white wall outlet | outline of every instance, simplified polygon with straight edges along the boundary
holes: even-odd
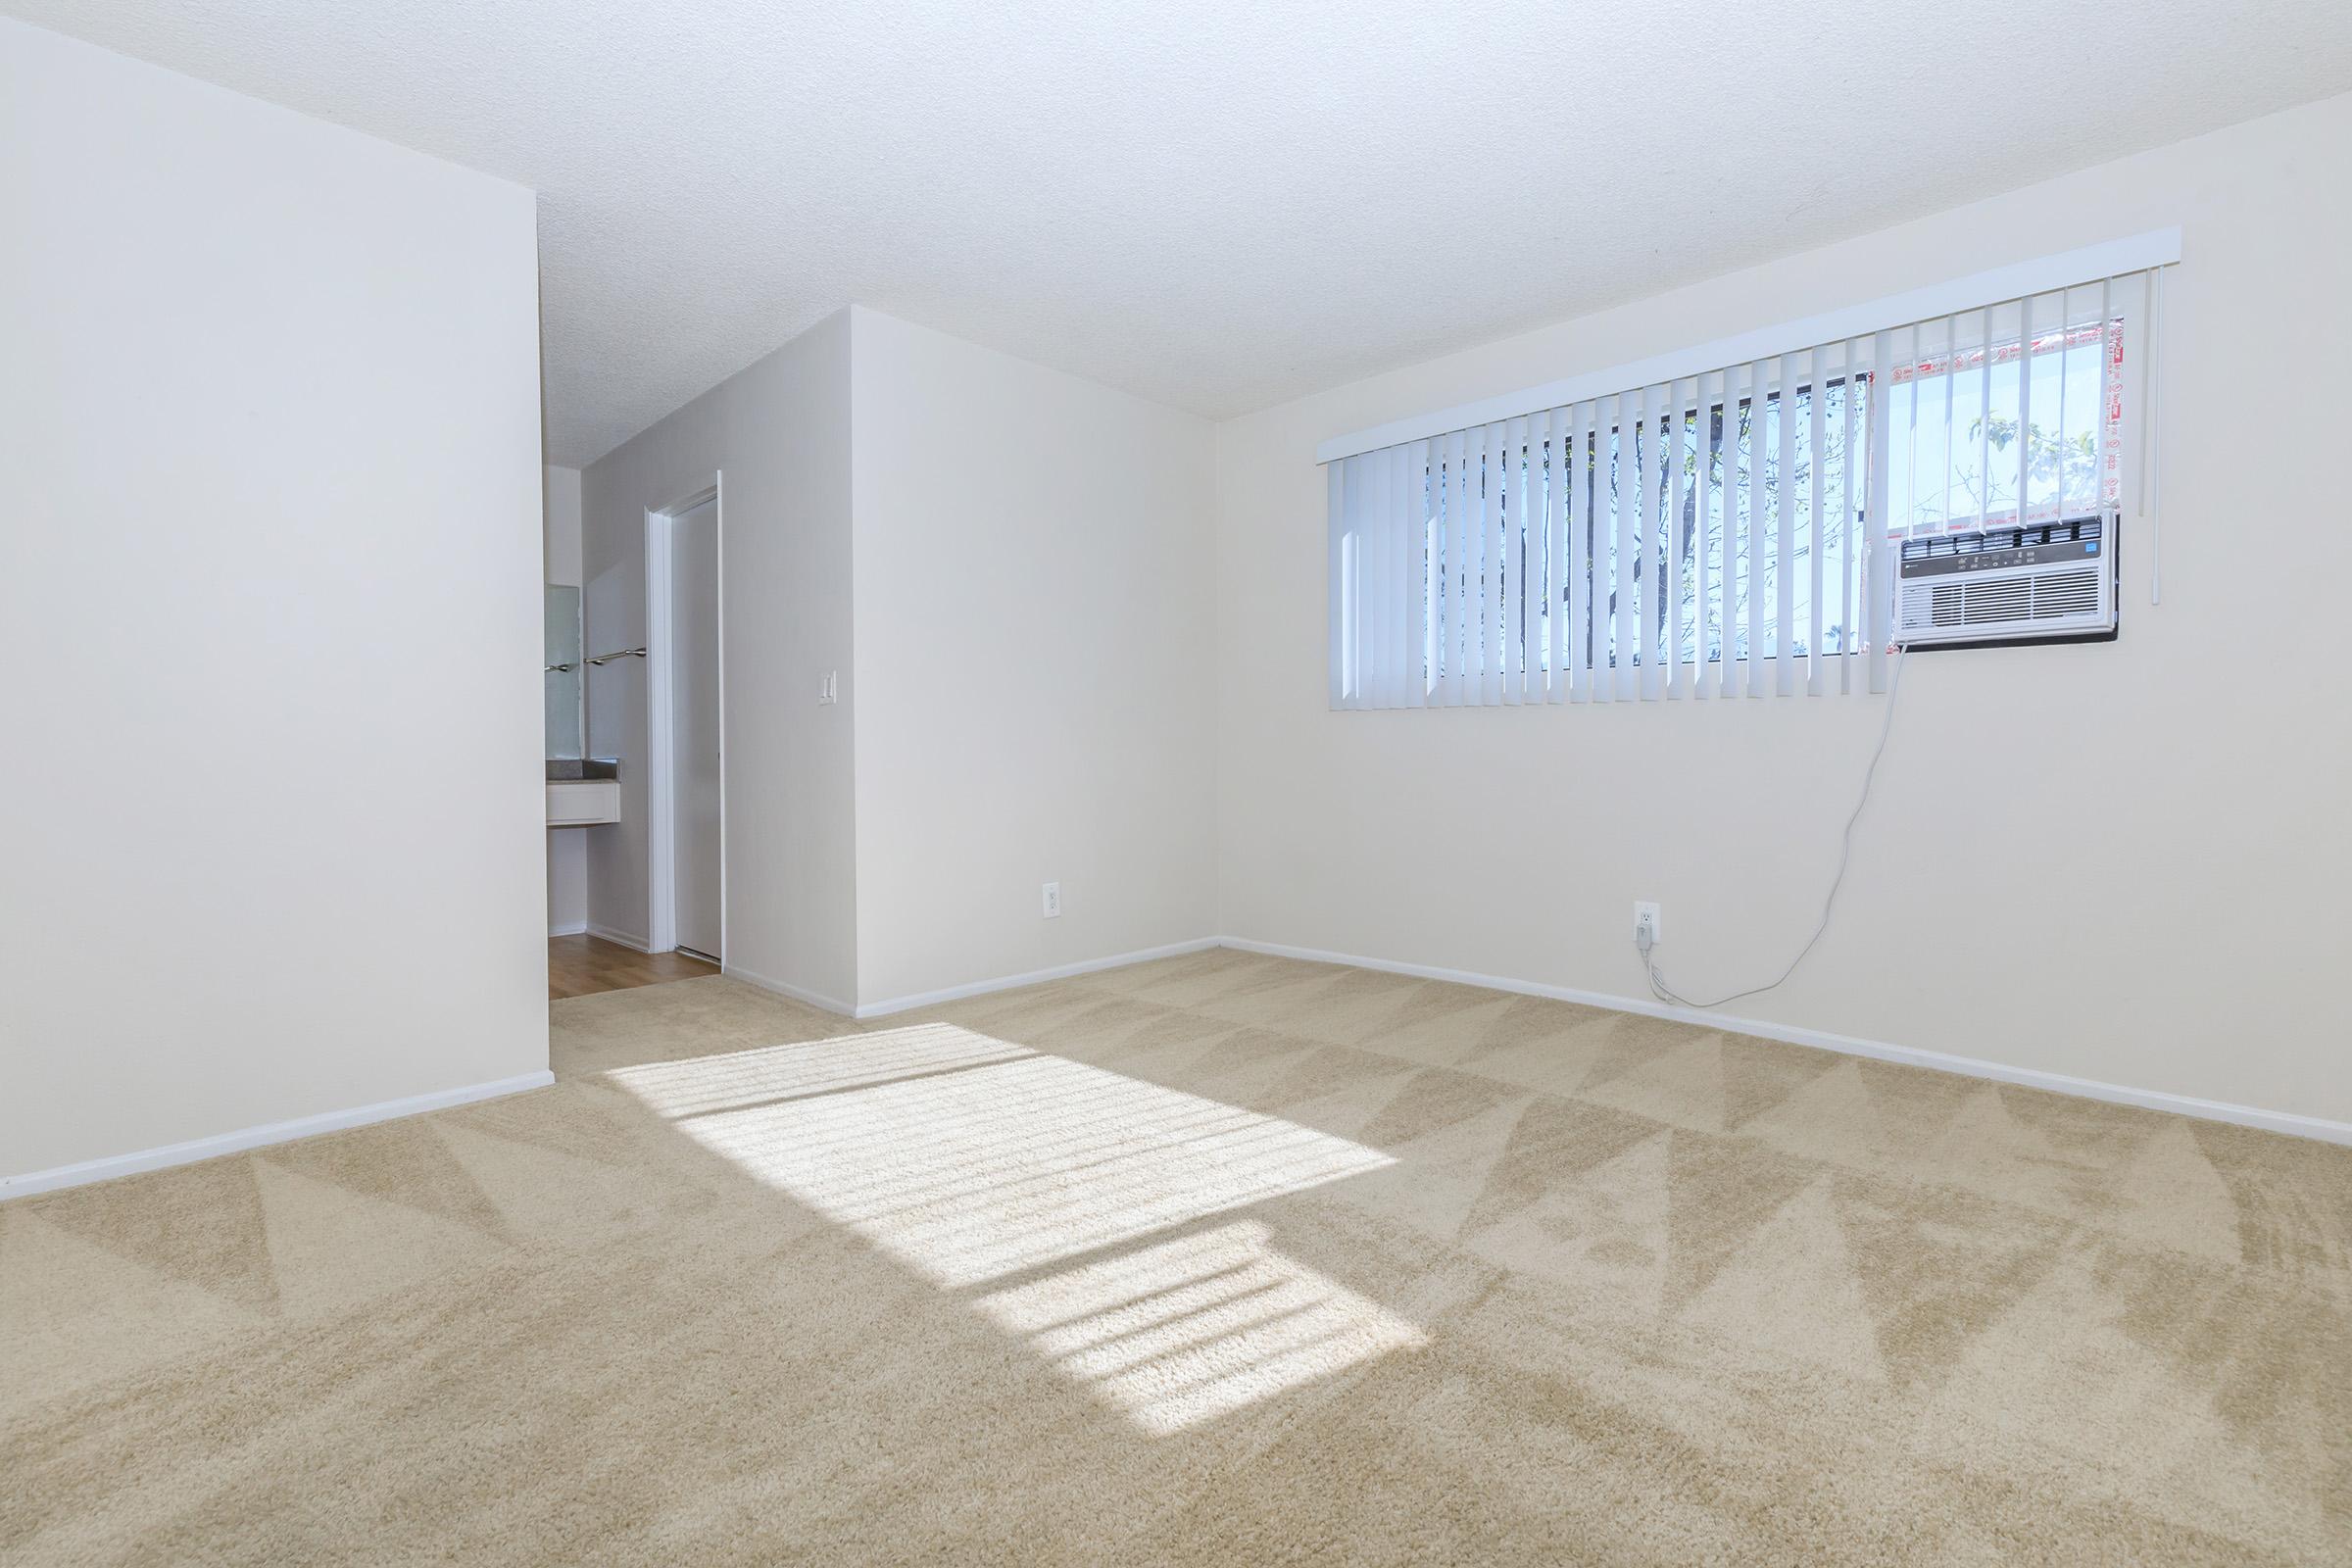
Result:
[[[1042,894],[1043,914],[1045,918],[1057,918],[1061,911],[1061,906],[1059,887],[1057,882],[1043,883]]]
[[[1636,902],[1634,907],[1634,928],[1638,940],[1646,927],[1650,942],[1654,943],[1662,939],[1660,906],[1654,902]]]

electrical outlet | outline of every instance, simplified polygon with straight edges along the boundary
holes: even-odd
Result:
[[[1061,911],[1059,887],[1057,882],[1043,883],[1042,893],[1043,914],[1045,918],[1057,918]]]
[[[1645,928],[1652,944],[1662,939],[1662,931],[1660,906],[1654,902],[1636,902],[1634,907],[1634,928],[1638,940]]]
[[[820,687],[817,701],[820,706],[836,704],[837,700],[837,671],[826,671],[820,677]]]

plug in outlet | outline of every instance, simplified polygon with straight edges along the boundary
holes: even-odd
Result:
[[[1653,902],[1636,902],[1634,908],[1634,927],[1636,943],[1645,950],[1662,939],[1660,905]]]
[[[1057,882],[1043,883],[1042,895],[1043,916],[1050,919],[1058,917],[1061,911],[1059,887]]]

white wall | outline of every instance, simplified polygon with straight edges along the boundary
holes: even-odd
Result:
[[[2352,840],[2343,808],[2352,737],[2333,690],[2352,558],[2343,474],[2328,435],[2352,343],[2344,256],[2352,253],[2352,99],[2337,98],[1709,283],[1327,392],[1219,427],[1219,835],[1223,930],[1247,938],[1623,996],[1645,994],[1628,935],[1633,899],[1664,902],[1667,968],[1685,988],[1725,990],[1770,977],[1809,928],[1881,715],[1877,703],[1819,700],[1344,713],[1326,711],[1324,493],[1315,442],[1346,431],[2081,244],[2180,223],[2185,256],[2166,285],[2163,605],[2148,605],[2146,534],[2126,520],[2124,631],[2117,644],[1920,656],[1905,674],[1892,741],[1835,925],[1794,982],[1732,1009],[1756,1018],[2100,1081],[2331,1119],[2352,1120],[2352,1004],[2341,982]]]
[[[534,203],[529,191],[12,22],[0,21],[0,661],[11,673],[10,754],[0,783],[0,1171],[14,1175],[546,1069],[540,770],[540,481]]]
[[[547,876],[548,935],[577,934],[588,928],[587,872],[587,836],[591,828],[547,828]]]
[[[858,1000],[863,1004],[1209,936],[1214,916],[1213,720],[1210,711],[1212,432],[1206,421],[863,309],[852,311],[857,676]],[[1058,880],[1064,914],[1044,920],[1039,891]]]
[[[855,851],[851,721],[850,321],[846,312],[829,318],[602,458],[583,473],[583,565],[589,653],[638,646],[646,641],[644,513],[689,498],[724,469],[722,565],[727,884],[725,956],[730,969],[848,1007],[856,995]],[[645,686],[650,660],[623,660],[590,671],[589,753],[621,760],[622,822],[586,829],[590,925],[641,945],[648,935]],[[840,670],[842,702],[822,708],[814,701],[823,670]]]
[[[546,582],[578,587],[581,581],[581,470],[560,466],[544,467],[543,547]],[[587,829],[577,828],[546,829],[548,928],[551,935],[582,931],[587,923]]]
[[[543,546],[545,580],[549,583],[578,586],[582,580],[581,469],[552,465],[544,466]]]

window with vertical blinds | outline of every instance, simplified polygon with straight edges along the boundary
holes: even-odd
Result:
[[[1331,703],[1337,709],[1377,709],[1841,693],[1885,689],[1895,555],[1907,539],[2098,519],[2110,539],[2126,494],[2146,382],[2132,340],[2154,308],[2152,270],[2041,290],[1337,456],[1329,464]]]

